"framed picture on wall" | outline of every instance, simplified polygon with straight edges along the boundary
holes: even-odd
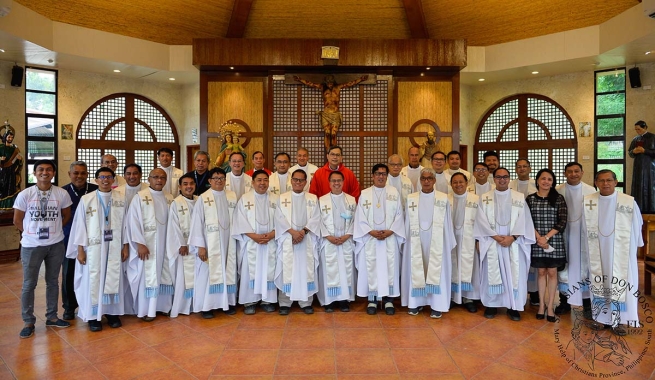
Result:
[[[64,140],[73,140],[73,125],[71,124],[61,124],[62,128],[61,129],[61,139]]]

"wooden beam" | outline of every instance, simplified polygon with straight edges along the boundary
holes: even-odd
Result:
[[[403,5],[406,13],[407,19],[408,24],[412,38],[419,38],[424,39],[429,38],[429,33],[426,24],[423,10],[421,0],[403,0]]]
[[[226,35],[227,38],[243,38],[245,32],[245,28],[247,23],[253,0],[235,0],[228,28]]]

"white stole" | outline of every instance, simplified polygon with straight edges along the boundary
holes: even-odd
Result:
[[[294,250],[291,238],[286,238],[282,244],[283,286],[282,292],[286,293],[290,293],[292,284],[294,261]],[[306,250],[307,291],[312,291],[316,289],[315,276],[314,247],[309,236],[305,237],[310,240],[305,244]],[[288,192],[280,196],[279,201],[281,214],[288,220],[290,225],[293,225],[292,212],[292,196],[293,192]],[[305,198],[307,218],[309,220],[315,207],[319,206],[314,194],[305,193]]]
[[[633,212],[634,198],[617,191],[615,215],[604,215],[603,217],[614,217],[614,230],[612,274],[612,278],[628,281],[628,271]],[[589,254],[591,282],[591,290],[595,298],[608,298],[607,292],[604,288],[600,241],[599,236],[600,232],[599,223],[598,204],[600,193],[596,193],[583,197],[586,203],[584,208]],[[620,281],[611,281],[611,300],[619,302],[621,311],[625,311],[626,305],[626,285]],[[596,206],[589,207],[595,202]]]
[[[183,235],[184,240],[188,242],[191,220],[191,211],[186,200],[183,196],[178,196],[173,200],[176,204],[175,211],[178,217],[180,229]],[[184,298],[188,299],[193,297],[195,273],[195,256],[188,254],[185,256],[180,257],[182,261],[185,286]]]
[[[453,217],[453,227],[458,230],[463,228],[462,239],[452,251],[452,264],[451,287],[453,292],[459,293],[461,284],[461,291],[473,291],[473,286],[471,282],[473,271],[473,265],[475,257],[475,240],[473,237],[473,231],[475,220],[477,213],[479,197],[471,192],[466,192],[466,201],[464,211],[463,225],[458,227],[455,223],[455,217],[457,210],[455,209],[454,196],[452,193],[447,196],[450,203]],[[461,268],[457,267],[460,262]],[[458,250],[460,253],[458,261]]]
[[[329,236],[341,237],[349,230],[354,220],[354,215],[356,208],[355,198],[344,192],[343,195],[346,206],[345,215],[336,215],[334,212],[336,207],[332,198],[332,192],[321,197],[319,203],[325,205],[321,210],[321,220]],[[339,274],[339,247],[325,240],[324,244],[325,268],[328,296],[335,297],[341,295],[341,280]],[[344,263],[347,278],[348,288],[352,291],[353,250],[354,246],[352,239],[349,239],[341,245],[341,252],[348,251],[352,254],[342,255]],[[334,218],[340,218],[344,219],[344,225],[343,232],[339,233],[336,232]]]
[[[291,185],[290,183],[291,175],[287,171],[286,176],[285,189],[283,190],[280,182],[280,178],[278,172],[272,174],[269,178],[269,186],[268,191],[269,193],[279,195],[286,192],[291,190]]]
[[[149,188],[139,191],[137,194],[140,199],[144,237],[149,252],[149,256],[144,262],[144,267],[146,294],[146,298],[157,298],[158,294],[173,294],[172,278],[170,272],[166,253],[163,257],[163,264],[161,276],[161,284],[158,283],[157,274],[157,225],[155,205]],[[164,192],[164,195],[168,204],[172,203],[173,199],[172,195]]]
[[[369,298],[373,297],[377,297],[378,291],[377,275],[375,275],[377,268],[376,244],[377,240],[371,237],[366,243],[364,249],[366,260],[368,276]],[[387,257],[387,262],[389,294],[393,294],[395,263],[396,240],[389,236],[385,241]],[[397,208],[400,207],[398,195],[388,194],[385,187],[386,200],[385,198],[385,229],[390,229],[395,217]],[[374,188],[372,187],[361,192],[360,201],[361,205],[367,209],[364,213],[368,224],[373,230],[376,225],[374,221],[374,214],[371,209],[373,198]]]
[[[500,270],[500,260],[499,260],[497,243],[493,242],[489,247],[486,254],[488,258],[488,272],[489,294],[503,294],[503,285]],[[512,288],[516,297],[518,291],[519,267],[519,249],[515,240],[510,247],[510,255],[512,282]],[[495,195],[493,191],[485,194],[485,198],[482,202],[482,207],[492,230],[495,230],[496,225],[495,214]],[[510,191],[511,197],[511,208],[510,231],[512,231],[518,218],[519,213],[523,208],[525,202],[523,193],[513,192]]]
[[[102,242],[104,238],[104,215],[102,207],[99,203],[97,190],[82,196],[82,204],[87,207],[86,216],[87,233],[88,239],[86,250],[87,256],[87,265],[89,269],[89,285],[92,309],[92,315],[97,315],[100,285],[100,278],[102,263]],[[102,304],[119,303],[120,299],[119,291],[122,263],[121,251],[122,247],[122,233],[125,202],[123,193],[112,191],[110,201],[110,224],[113,228],[112,235],[112,240],[108,245],[107,259],[102,300]]]
[[[267,255],[266,259],[267,263],[267,289],[271,290],[275,289],[275,270],[277,258],[276,257],[276,239],[271,239],[267,244]],[[256,216],[257,204],[255,192],[247,192],[242,196],[241,200],[245,215],[254,232],[256,232],[256,225],[257,221]],[[247,246],[246,258],[248,262],[249,274],[250,281],[248,285],[250,289],[255,289],[255,284],[258,250],[258,244],[250,242]],[[268,207],[268,220],[270,231],[274,230],[275,212],[277,205],[277,195],[272,194],[268,194],[266,207]]]
[[[216,203],[212,189],[209,189],[201,195],[201,200],[203,204],[203,210],[205,218],[205,228],[207,248],[209,273],[209,294],[223,293],[227,286],[227,293],[236,293],[236,242],[232,237],[230,233],[230,225],[237,200],[235,192],[229,191],[225,191],[229,216],[228,220],[219,221],[218,211],[218,207],[224,205],[212,204]],[[222,234],[227,233],[229,237],[227,252],[222,252]],[[225,268],[225,273],[223,273],[223,253],[226,257]],[[225,224],[229,227],[226,229],[222,228]]]
[[[441,286],[440,282],[442,269],[443,251],[443,233],[446,211],[446,206],[448,199],[447,195],[438,191],[434,191],[433,205],[422,205],[419,203],[420,197],[420,192],[413,193],[408,196],[407,203],[409,204],[407,217],[410,224],[411,281],[412,283],[411,294],[412,297],[424,297],[428,294],[441,294]],[[431,236],[429,258],[427,271],[425,270],[420,235],[420,230],[428,230],[422,228],[420,224],[419,211],[421,207],[432,207],[433,211],[431,227]]]

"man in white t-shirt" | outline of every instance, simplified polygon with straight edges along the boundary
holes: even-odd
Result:
[[[69,194],[63,189],[52,184],[52,180],[56,172],[56,165],[50,160],[39,160],[34,163],[34,176],[36,180],[36,185],[28,188],[19,193],[14,204],[14,214],[13,223],[21,233],[21,258],[23,270],[23,282],[21,298],[21,307],[24,326],[20,333],[20,338],[29,338],[34,334],[36,319],[34,315],[34,291],[37,286],[40,268],[45,262],[46,300],[46,326],[63,328],[71,326],[69,322],[59,319],[57,315],[57,307],[59,292],[59,276],[65,254],[63,225],[67,223],[71,216],[70,208],[72,204]]]

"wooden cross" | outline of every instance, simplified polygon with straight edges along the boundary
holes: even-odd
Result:
[[[588,205],[587,203],[585,206],[588,206],[591,212],[592,209],[593,211],[593,207],[598,205],[596,204],[594,204],[590,198]]]
[[[491,199],[487,196],[486,198],[482,201],[488,205],[490,201],[491,203],[492,199]]]
[[[413,210],[411,211],[415,211],[415,209],[417,206],[413,201],[411,206],[408,207],[411,209]]]
[[[188,207],[186,210],[183,205],[182,207],[181,205],[181,207],[178,211],[182,213],[182,215],[185,215],[185,211],[188,211]]]
[[[323,210],[327,215],[328,211],[329,211],[332,209],[327,207],[329,206],[325,205]]]
[[[251,207],[255,205],[253,204],[252,204],[248,201],[249,202],[245,205],[243,206],[246,207],[247,207],[250,212]]]
[[[368,209],[372,204],[368,201],[370,200],[366,200],[366,202],[362,205]]]
[[[272,193],[277,194],[279,190],[275,187],[272,187],[271,190]]]
[[[147,195],[146,195],[144,199],[144,201],[148,206],[150,202],[154,200],[150,199],[149,199]]]
[[[284,202],[281,203],[284,204],[285,207],[289,207],[288,206],[291,202],[287,199],[286,198]]]
[[[93,215],[97,210],[91,208],[93,207],[89,206],[87,210],[86,214],[89,214],[92,218],[93,216]]]
[[[204,202],[206,205],[207,203],[210,208],[212,206],[212,202],[215,202],[210,198],[209,198],[205,201]]]

